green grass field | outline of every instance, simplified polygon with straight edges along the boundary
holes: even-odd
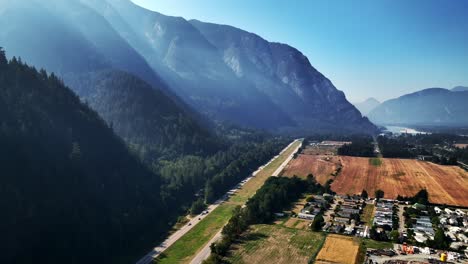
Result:
[[[157,259],[158,263],[164,264],[175,263],[189,263],[194,256],[215,234],[221,230],[223,226],[227,223],[232,215],[232,211],[235,206],[244,204],[264,183],[271,175],[286,159],[301,142],[295,142],[284,152],[249,181],[234,195],[226,202],[219,206],[185,235],[177,241],[171,246]]]
[[[365,248],[380,249],[389,249],[393,248],[393,243],[389,242],[378,241],[370,239],[362,239],[361,245]]]
[[[382,164],[382,159],[378,158],[370,158],[369,161],[370,164],[374,166],[381,166]]]
[[[371,204],[368,204],[364,207],[363,212],[363,213],[361,217],[362,222],[364,222],[367,226],[371,227],[372,225],[372,223],[375,205]]]
[[[235,264],[250,263],[302,263],[306,264],[312,257],[313,259],[321,248],[325,239],[325,234],[320,232],[313,232],[306,230],[300,230],[293,228],[289,228],[279,225],[262,225],[253,225],[248,232],[243,237],[240,242],[236,244],[230,252],[227,262]]]
[[[227,203],[219,206],[211,213],[180,239],[164,252],[157,263],[182,263],[189,262],[194,254],[205,244],[225,225],[232,215],[232,211],[236,205]]]

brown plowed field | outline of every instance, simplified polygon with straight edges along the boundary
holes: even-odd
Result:
[[[412,196],[425,187],[429,193],[430,201],[434,203],[463,206],[468,207],[468,172],[456,166],[443,166],[428,162],[408,159],[394,159],[384,158],[380,166],[371,165],[368,158],[359,157],[337,156],[333,157],[333,161],[336,159],[341,160],[335,162],[323,162],[320,156],[301,155],[291,162],[285,170],[284,175],[290,176],[294,175],[303,176],[312,173],[317,176],[317,180],[322,184],[328,179],[333,178],[332,190],[340,194],[360,194],[364,188],[372,196],[376,190],[380,189],[385,192],[385,198],[395,199],[398,195],[407,196]],[[340,161],[343,167],[341,173],[336,177],[332,177],[329,172],[333,172]]]
[[[293,176],[295,175],[304,178],[311,173],[315,176],[316,180],[322,184],[332,177],[331,174],[337,170],[337,168],[341,166],[341,161],[340,157],[336,156],[314,155],[300,155],[295,159],[291,160],[291,161],[286,167],[282,174],[286,176]]]

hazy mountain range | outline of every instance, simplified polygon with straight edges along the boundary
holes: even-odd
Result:
[[[354,104],[357,109],[365,116],[380,104],[380,102],[376,99],[372,97],[371,97],[362,102]]]
[[[457,126],[464,126],[468,125],[468,110],[467,106],[468,98],[468,87],[459,86],[450,90],[443,88],[429,88],[413,93],[405,95],[395,99],[387,100],[372,110],[368,115],[369,119],[378,124],[422,125]]]
[[[2,0],[0,22],[0,45],[6,48],[9,56],[19,56],[37,67],[43,67],[61,76],[67,84],[103,116],[108,123],[124,119],[102,112],[116,107],[103,97],[103,89],[114,89],[101,85],[113,82],[96,80],[120,75],[124,72],[147,83],[146,88],[132,89],[126,96],[152,88],[163,92],[158,94],[159,101],[171,100],[179,109],[175,111],[191,122],[200,122],[199,112],[206,119],[277,131],[303,132],[308,131],[371,132],[376,129],[367,119],[362,117],[358,110],[346,100],[344,93],[336,89],[328,79],[315,69],[301,52],[287,45],[269,42],[256,35],[233,27],[186,20],[182,18],[166,16],[140,7],[127,0],[16,1]],[[80,87],[91,83],[101,83],[100,92],[88,86],[85,95]],[[116,132],[125,138],[129,135],[122,129],[129,124],[116,126]],[[159,138],[150,140],[160,142]]]

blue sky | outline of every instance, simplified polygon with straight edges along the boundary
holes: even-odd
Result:
[[[302,51],[309,59],[311,64],[331,80],[337,88],[344,91],[350,101],[357,102],[372,96],[382,101],[425,88],[434,87],[451,88],[458,85],[468,86],[468,1],[460,0],[386,0],[341,1],[335,0],[288,0],[132,0],[137,4],[167,15],[180,16],[185,18],[230,25],[255,33],[270,41],[286,43]]]

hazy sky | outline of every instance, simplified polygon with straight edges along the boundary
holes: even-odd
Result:
[[[430,87],[438,87],[451,88],[458,85],[468,86],[468,1],[460,0],[417,0],[394,0],[383,1],[371,0],[360,1],[304,0],[132,0],[137,4],[167,15],[181,16],[185,18],[230,25],[255,33],[270,41],[286,43],[302,51],[309,59],[312,65],[329,78],[337,88],[344,91],[351,102],[360,101],[372,96],[380,100],[396,97],[406,93]]]

